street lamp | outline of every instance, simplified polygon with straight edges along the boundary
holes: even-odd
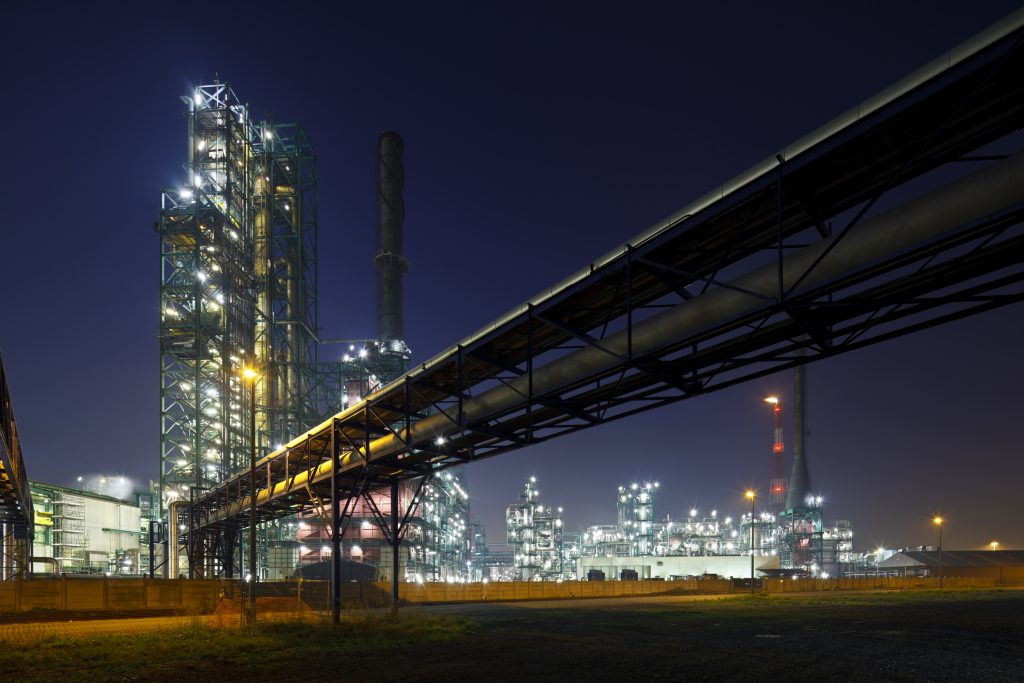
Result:
[[[242,376],[250,383],[250,509],[249,532],[249,559],[248,602],[247,623],[255,625],[256,617],[256,598],[254,585],[257,579],[256,538],[256,471],[255,467],[257,446],[256,441],[256,421],[255,388],[259,374],[250,366],[243,369]]]
[[[942,551],[942,525],[944,521],[941,516],[935,516],[932,521],[938,529],[938,552],[939,570],[940,590],[943,586],[943,574]]]
[[[998,549],[999,543],[998,541],[992,541],[990,544],[991,550],[995,551],[996,550]]]
[[[755,492],[752,490],[746,490],[745,495],[751,502],[750,535],[750,586],[751,594],[754,594],[754,527],[755,505]]]

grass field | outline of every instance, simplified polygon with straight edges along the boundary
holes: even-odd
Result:
[[[397,618],[386,614],[350,615],[338,630],[327,623],[292,622],[268,623],[252,628],[187,627],[148,633],[76,638],[50,638],[31,646],[7,644],[0,648],[0,668],[6,681],[180,680],[250,680],[258,675],[268,680],[610,680],[614,679],[723,680],[1021,680],[1024,675],[1024,591],[969,591],[746,596],[701,601],[685,597],[668,597],[437,606],[405,609]]]

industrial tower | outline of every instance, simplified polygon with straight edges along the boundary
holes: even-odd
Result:
[[[795,368],[794,383],[794,442],[793,461],[785,510],[779,515],[780,541],[780,561],[782,566],[805,570],[813,574],[819,573],[825,565],[824,549],[823,498],[812,494],[806,450],[806,390],[805,381],[806,365],[800,365]]]
[[[563,576],[563,507],[545,506],[540,503],[535,477],[531,476],[520,495],[521,502],[509,505],[506,511],[507,544],[513,547],[513,564],[517,577],[522,580],[555,579]]]
[[[654,553],[655,541],[654,502],[657,491],[660,486],[658,482],[641,484],[633,483],[630,487],[618,486],[617,511],[619,534],[630,543],[630,555],[641,556]]]
[[[782,401],[776,396],[770,396],[763,399],[772,406],[774,421],[772,456],[772,477],[769,483],[769,506],[773,512],[778,513],[784,508],[786,501],[786,482],[784,474],[784,450],[782,415]]]
[[[258,456],[312,426],[326,410],[326,397],[317,387],[316,297],[317,183],[315,154],[301,126],[255,120],[227,83],[198,86],[187,100],[188,143],[185,181],[179,187],[162,191],[158,230],[160,238],[160,504],[189,499],[249,465],[251,441],[248,415],[256,410]],[[251,405],[240,372],[247,366],[258,371],[255,405]]]

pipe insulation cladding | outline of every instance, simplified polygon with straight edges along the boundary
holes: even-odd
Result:
[[[378,271],[378,337],[382,340],[404,340],[403,301],[403,278],[411,266],[403,254],[404,192],[404,170],[402,157],[404,150],[404,143],[400,135],[391,131],[386,131],[379,137],[378,150],[379,183],[378,188],[379,232],[379,250],[373,262]]]
[[[800,286],[790,295],[797,295],[933,240],[1000,211],[1024,203],[1024,153],[1019,153],[861,222],[841,240],[833,236],[794,252],[785,254],[782,265],[783,286],[788,290],[800,279]],[[778,264],[771,263],[632,325],[632,351],[635,356],[654,354],[704,330],[751,313],[777,299],[779,290]],[[622,330],[602,339],[602,348],[586,346],[533,369],[532,394],[539,397],[616,367],[629,350],[628,330]],[[362,457],[343,457],[342,471],[407,451],[409,444],[426,443],[461,430],[459,422],[442,411],[428,416],[412,424],[408,433],[384,435],[359,450]],[[463,401],[463,421],[468,425],[497,418],[520,405],[531,389],[529,376],[524,374]],[[257,504],[305,486],[308,479],[317,482],[329,478],[334,464],[328,460],[309,472],[302,472],[257,494]],[[210,516],[211,523],[248,509],[248,498],[232,503]],[[342,413],[357,413],[363,410],[362,401]],[[832,247],[815,267],[814,262]]]

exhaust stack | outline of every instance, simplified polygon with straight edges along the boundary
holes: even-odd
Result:
[[[378,149],[379,181],[378,196],[379,218],[379,247],[374,263],[378,271],[378,337],[381,341],[404,340],[403,298],[403,277],[409,270],[410,266],[402,251],[404,212],[404,171],[402,159],[404,143],[400,135],[390,130],[380,135]]]
[[[811,493],[811,484],[806,452],[806,404],[805,381],[806,365],[799,365],[795,369],[793,460],[786,508],[790,510],[806,507],[806,499]]]

